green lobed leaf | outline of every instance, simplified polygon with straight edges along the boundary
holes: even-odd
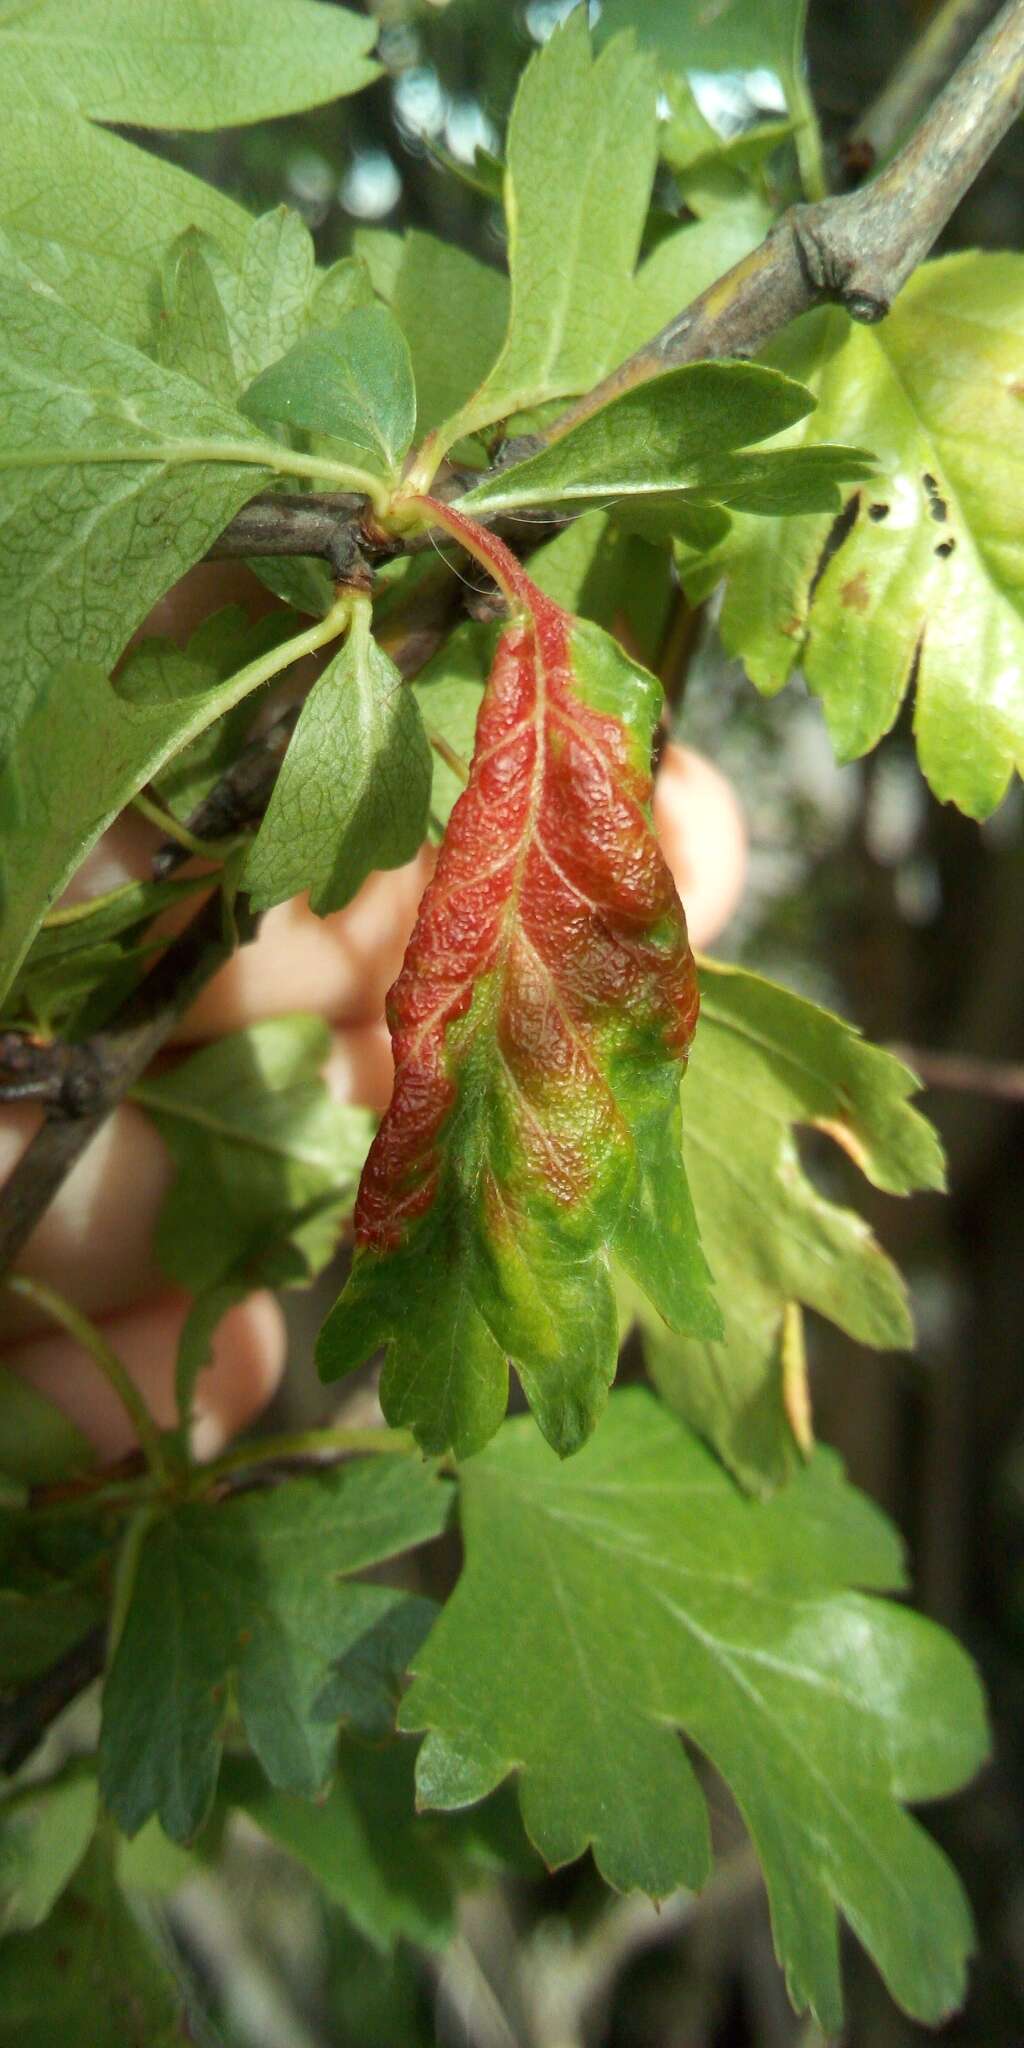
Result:
[[[921,267],[878,328],[855,327],[838,310],[811,315],[773,346],[772,359],[816,389],[818,408],[797,432],[810,447],[837,430],[872,449],[877,471],[867,489],[845,491],[842,517],[775,521],[739,520],[710,565],[685,570],[693,593],[726,574],[722,635],[761,690],[777,691],[797,663],[821,701],[837,755],[846,761],[868,751],[894,723],[907,690],[914,691],[914,727],[922,770],[937,796],[980,818],[996,807],[1024,756],[1024,413],[1019,386],[1019,337],[1024,308],[1024,257],[1007,254],[963,254]]]
[[[250,216],[232,200],[175,166],[83,121],[77,114],[51,106],[40,112],[6,111],[0,123],[0,225],[16,255],[69,306],[105,331],[140,347],[148,341],[159,302],[159,268],[165,251],[172,241],[193,227],[216,239],[232,259],[241,257],[251,228]]]
[[[281,451],[263,441],[234,410],[217,404],[192,381],[161,368],[129,345],[103,334],[12,257],[0,274],[0,391],[7,423],[0,463],[0,517],[5,535],[0,610],[11,650],[0,701],[0,735],[6,742],[27,714],[52,668],[63,660],[111,662],[153,602],[199,555],[236,508],[280,466]],[[50,601],[54,583],[62,592],[59,608]]]
[[[99,121],[163,128],[212,129],[270,118],[358,91],[379,75],[379,67],[367,60],[377,34],[375,23],[345,9],[308,0],[277,0],[271,9],[260,0],[220,0],[212,7],[199,0],[162,0],[158,9],[139,5],[137,0],[33,0],[31,7],[8,9],[0,22],[0,106],[14,110],[69,106]]]
[[[94,1777],[74,1767],[52,1782],[22,1786],[0,1802],[0,1935],[36,1927],[45,1920],[79,1864],[95,1830],[98,1799]]]
[[[475,395],[439,435],[445,445],[504,415],[591,386],[606,366],[622,319],[622,303],[631,287],[655,164],[655,75],[651,62],[622,41],[593,60],[584,10],[577,9],[532,59],[520,82],[508,132],[505,196],[511,279],[509,324],[501,354]]]
[[[813,397],[802,386],[761,367],[735,361],[687,365],[640,384],[580,422],[533,457],[497,472],[458,501],[467,512],[487,516],[519,506],[547,503],[585,504],[589,501],[684,493],[688,499],[736,504],[757,512],[810,510],[839,505],[838,482],[871,473],[871,459],[851,449],[806,451],[814,458],[800,462],[801,450],[752,458],[731,452],[776,434],[813,409]]]
[[[549,1865],[562,1866],[592,1847],[600,1871],[613,1886],[661,1895],[704,1882],[710,1858],[705,1796],[676,1731],[683,1731],[728,1783],[764,1866],[776,1946],[793,1999],[831,2033],[842,2026],[837,1909],[843,1912],[881,1970],[895,1999],[916,2018],[937,2023],[961,2001],[972,1932],[968,1908],[951,1865],[900,1805],[953,1791],[978,1767],[987,1747],[984,1711],[973,1667],[952,1640],[928,1621],[864,1593],[902,1583],[898,1539],[876,1510],[844,1483],[834,1461],[824,1454],[768,1505],[744,1499],[710,1453],[648,1393],[637,1389],[615,1395],[601,1430],[575,1461],[560,1467],[528,1420],[511,1423],[460,1475],[466,1567],[424,1650],[399,1718],[408,1730],[428,1729],[416,1772],[420,1803],[449,1809],[473,1802],[516,1770],[525,1828]]]
[[[145,709],[200,700],[254,662],[285,644],[301,622],[279,609],[252,621],[244,605],[229,605],[206,617],[194,630],[184,647],[163,636],[148,636],[137,642],[118,669],[116,688],[121,699]],[[179,819],[185,820],[235,760],[253,722],[254,706],[244,697],[187,743],[152,779],[162,803]]]
[[[341,1215],[351,1208],[357,1177],[374,1127],[368,1111],[332,1101],[320,1075],[330,1047],[329,1028],[319,1016],[295,1015],[259,1023],[207,1046],[169,1072],[145,1078],[131,1095],[152,1116],[179,1169],[161,1212],[156,1235],[157,1255],[168,1277],[194,1294],[235,1282],[281,1286],[305,1282],[334,1254]]]
[[[263,910],[307,889],[312,910],[323,916],[348,904],[371,870],[396,868],[413,858],[427,833],[432,771],[431,756],[416,699],[391,660],[371,635],[369,601],[356,601],[347,642],[318,679],[304,705],[262,823],[247,859],[244,884],[255,907]]]
[[[661,703],[658,684],[592,623],[574,619],[544,596],[501,543],[454,511],[423,501],[499,581],[514,616],[500,640],[480,713],[470,783],[456,806],[388,1010],[396,1059],[395,1092],[364,1169],[355,1213],[357,1251],[348,1285],[321,1335],[318,1357],[326,1378],[357,1367],[378,1344],[388,1345],[380,1396],[388,1420],[413,1427],[425,1449],[470,1454],[491,1436],[506,1406],[508,1361],[513,1363],[546,1436],[565,1455],[594,1427],[618,1356],[609,1257],[612,1248],[673,1326],[719,1333],[682,1164],[677,1090],[695,1020],[696,991],[682,910],[650,824],[650,746]]]
[[[71,1472],[84,1470],[94,1462],[94,1452],[78,1428],[47,1398],[22,1377],[0,1364],[0,1473],[29,1485],[43,1485],[61,1480]]]
[[[239,385],[226,314],[200,230],[191,227],[176,241],[164,270],[163,300],[157,328],[155,353],[162,366],[188,376],[218,400],[231,404],[237,396]]]
[[[231,1759],[222,1773],[222,1794],[239,1807],[272,1839],[310,1870],[329,1900],[339,1907],[377,1950],[391,1951],[401,1938],[434,1950],[446,1946],[454,1932],[455,1885],[444,1825],[416,1814],[414,1792],[415,1746],[394,1741],[376,1749],[343,1741],[339,1747],[335,1777],[325,1800],[315,1805],[269,1788],[253,1765]]]
[[[305,335],[278,361],[269,365],[248,389],[241,402],[243,412],[260,423],[279,423],[328,435],[356,452],[384,478],[396,478],[416,425],[414,377],[408,347],[399,325],[386,308],[360,306],[346,314],[337,327]]]
[[[421,435],[431,430],[459,408],[477,388],[500,349],[508,317],[509,282],[503,274],[466,251],[416,229],[401,237],[384,230],[359,230],[354,239],[355,253],[364,260],[375,290],[391,308],[408,342],[415,377],[417,422]]]
[[[85,2042],[92,2048],[169,2048],[195,2040],[181,1988],[136,1918],[115,1880],[113,1849],[103,1836],[96,1837],[49,1918],[34,1931],[11,1935],[0,1947],[0,2043],[3,2048],[53,2048],[54,2042]]]
[[[912,1342],[912,1324],[902,1280],[860,1216],[821,1195],[801,1167],[795,1128],[809,1125],[839,1143],[873,1185],[895,1195],[944,1185],[938,1137],[908,1099],[918,1084],[894,1057],[863,1041],[853,1026],[760,977],[705,961],[701,967],[701,1018],[683,1098],[683,1153],[704,1246],[723,1312],[722,1341],[702,1341],[669,1331],[633,1290],[624,1305],[640,1322],[649,1367],[663,1397],[711,1442],[743,1484],[760,1492],[790,1475],[808,1444],[810,1432],[798,1305],[811,1307],[861,1342],[881,1348],[907,1348]]]
[[[177,347],[196,344],[194,311],[182,298],[177,276],[183,257],[195,260],[201,268],[203,304],[214,294],[226,335],[231,367],[233,397],[282,356],[312,328],[333,327],[370,289],[362,266],[351,260],[340,262],[327,274],[317,273],[312,236],[299,214],[281,205],[254,220],[246,220],[244,235],[228,242],[209,233],[190,231],[178,239],[163,267],[163,304],[156,328],[157,347],[162,356],[170,341]]]
[[[0,827],[7,861],[0,861],[0,994],[11,984],[43,915],[113,818],[147,782],[160,779],[169,763],[269,677],[325,642],[325,628],[319,625],[271,650],[212,688],[169,699],[134,702],[96,665],[73,662],[50,670],[9,758],[0,767]],[[218,751],[187,753],[189,775]],[[110,956],[88,968],[87,986],[114,963]]]
[[[317,1718],[343,1723],[352,1732],[371,1740],[383,1740],[393,1733],[402,1683],[414,1652],[420,1648],[440,1611],[432,1600],[384,1586],[373,1589],[378,1597],[377,1611],[369,1616],[366,1627],[337,1661],[313,1709]]]
[[[132,1836],[154,1812],[172,1840],[187,1840],[201,1824],[213,1799],[224,1730],[232,1698],[258,1760],[273,1785],[309,1796],[323,1792],[331,1772],[337,1730],[313,1711],[333,1664],[379,1614],[379,1589],[343,1577],[427,1540],[444,1528],[450,1490],[416,1460],[400,1454],[384,1455],[212,1504],[190,1503],[152,1522],[141,1543],[132,1597],[105,1689],[100,1755],[100,1783],[103,1800],[125,1833]]]

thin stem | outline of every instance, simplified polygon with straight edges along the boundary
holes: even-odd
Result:
[[[215,863],[223,863],[227,856],[241,841],[241,834],[220,842],[203,840],[192,832],[171,813],[151,798],[140,792],[132,800],[132,807],[144,818],[158,829],[165,839],[172,840],[188,854]]]
[[[165,468],[206,463],[252,466],[282,475],[322,479],[346,490],[366,495],[379,515],[387,510],[391,494],[389,486],[371,473],[321,457],[268,444],[195,441],[152,446],[44,447],[6,451],[0,459],[0,471],[66,466],[75,467],[87,464],[154,465]]]
[[[789,79],[787,96],[795,124],[794,140],[804,197],[808,201],[817,202],[825,199],[829,190],[821,133],[812,97],[803,73],[794,70]]]
[[[169,1466],[156,1422],[122,1361],[107,1343],[95,1325],[54,1288],[47,1283],[20,1274],[8,1276],[4,1284],[7,1291],[39,1308],[69,1334],[89,1355],[112,1389],[128,1416],[153,1475],[163,1483],[169,1478]]]
[[[466,785],[469,780],[469,769],[465,761],[436,729],[427,723],[425,728],[430,745],[449,769]]]
[[[345,1426],[339,1425],[288,1434],[240,1446],[195,1474],[195,1491],[205,1492],[233,1473],[246,1472],[268,1465],[306,1459],[313,1460],[329,1459],[353,1453],[410,1455],[416,1451],[415,1440],[409,1431],[381,1426]]]
[[[913,1069],[925,1087],[934,1090],[969,1093],[1016,1103],[1024,1103],[1024,1064],[988,1060],[968,1054],[938,1052],[898,1043],[890,1047],[891,1051]]]

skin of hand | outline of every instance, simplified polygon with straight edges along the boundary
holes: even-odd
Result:
[[[195,1046],[264,1018],[301,1010],[319,1011],[332,1027],[332,1049],[324,1075],[335,1099],[383,1110],[391,1092],[392,1064],[383,1012],[386,993],[397,974],[435,855],[426,847],[404,868],[371,876],[346,909],[320,920],[301,897],[266,914],[257,940],[237,954],[210,982],[174,1032],[174,1047]],[[116,1109],[73,1169],[17,1261],[17,1270],[49,1283],[93,1320],[128,1368],[161,1428],[174,1423],[173,1361],[189,1301],[164,1281],[152,1250],[157,1218],[174,1171],[164,1144],[143,1111],[125,1102]],[[727,922],[742,893],[746,862],[746,832],[733,788],[710,762],[673,743],[663,750],[655,793],[655,826],[687,911],[693,945],[708,945]],[[130,1421],[85,1350],[27,1302],[0,1295],[0,1363],[23,1376],[78,1424],[103,1462],[118,1459],[134,1446]],[[274,1296],[261,1291],[228,1312],[214,1337],[211,1362],[197,1383],[192,1439],[197,1457],[211,1457],[270,1400],[286,1363],[284,1321]],[[164,600],[142,629],[183,640],[207,612],[240,598],[258,611],[270,601],[248,572],[205,564]],[[76,876],[68,895],[78,900],[145,873],[158,835],[138,818],[127,814],[112,828]],[[6,1180],[41,1120],[38,1109],[18,1105],[0,1110],[0,1185]]]

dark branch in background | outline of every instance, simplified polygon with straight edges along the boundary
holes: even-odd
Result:
[[[255,736],[242,749],[235,761],[186,819],[186,829],[195,838],[212,842],[230,839],[264,814],[301,707],[291,706],[262,733]],[[167,840],[153,855],[150,868],[155,880],[163,880],[192,857],[188,849],[182,842]]]
[[[855,184],[889,157],[945,84],[977,36],[998,12],[999,0],[945,0],[892,74],[880,94],[862,114],[841,147],[840,156],[849,184]]]
[[[889,1049],[914,1070],[926,1089],[942,1092],[969,1093],[1024,1105],[1024,1064],[983,1059],[967,1054],[941,1052],[895,1043]]]
[[[67,1091],[32,1140],[6,1184],[0,1204],[0,1273],[10,1265],[76,1162],[112,1110],[151,1063],[177,1021],[212,974],[231,956],[238,936],[253,937],[255,925],[236,899],[235,913],[240,932],[228,931],[220,892],[214,892],[124,1004],[113,1022],[85,1045],[65,1048],[65,1070],[78,1066],[77,1092],[69,1100]]]
[[[53,1722],[103,1671],[107,1628],[99,1625],[75,1643],[55,1664],[24,1688],[15,1699],[0,1706],[0,1770],[12,1776],[32,1754]]]

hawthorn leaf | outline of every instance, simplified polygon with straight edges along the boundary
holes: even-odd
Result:
[[[201,699],[263,656],[284,645],[300,621],[278,610],[253,621],[243,605],[229,605],[201,620],[183,647],[163,636],[148,636],[137,642],[118,669],[116,686],[119,697],[144,707]],[[177,752],[152,779],[163,804],[177,817],[185,821],[237,757],[254,717],[253,706],[244,697]]]
[[[328,435],[367,458],[382,477],[395,478],[413,437],[416,421],[414,380],[408,345],[396,321],[385,307],[354,307],[335,328],[307,334],[257,378],[240,401],[244,413],[261,423],[279,423]]]
[[[860,1216],[823,1196],[802,1170],[794,1133],[798,1125],[813,1127],[838,1143],[874,1186],[896,1195],[944,1186],[942,1151],[931,1125],[909,1102],[917,1080],[897,1059],[867,1043],[850,1024],[758,976],[704,961],[701,966],[701,1021],[683,1097],[683,1154],[704,1245],[722,1308],[724,1337],[709,1341],[670,1331],[633,1289],[623,1303],[640,1324],[649,1369],[663,1397],[710,1441],[745,1487],[764,1492],[790,1475],[810,1446],[810,1421],[801,1335],[801,1303],[833,1321],[858,1341],[880,1348],[906,1349],[914,1338],[902,1279]]]
[[[230,1692],[254,1752],[272,1785],[309,1796],[323,1792],[331,1771],[337,1728],[313,1713],[334,1659],[364,1630],[380,1589],[344,1577],[436,1536],[444,1526],[450,1503],[449,1488],[413,1457],[384,1454],[266,1490],[240,1494],[213,1504],[189,1503],[152,1522],[143,1538],[130,1605],[105,1687],[100,1752],[100,1787],[103,1800],[125,1833],[132,1836],[154,1812],[173,1841],[187,1840],[201,1824],[213,1799]]]
[[[12,256],[0,275],[0,393],[6,416],[5,446],[0,454],[0,512],[5,538],[0,610],[11,651],[0,701],[1,734],[7,737],[31,707],[46,675],[62,660],[111,662],[157,597],[197,558],[239,505],[288,460],[284,450],[262,440],[236,411],[217,403],[191,380],[163,369],[129,345],[102,333]],[[54,587],[62,592],[59,607],[51,602]]]
[[[656,551],[600,511],[583,513],[552,540],[530,555],[530,576],[540,590],[568,610],[581,613],[612,632],[628,631],[629,643],[646,659],[653,659],[660,645],[671,600],[671,582],[664,551]],[[468,779],[477,718],[498,634],[495,625],[467,620],[453,631],[411,685],[433,752],[433,775],[430,802],[430,835],[441,839],[452,809]]]
[[[6,111],[0,123],[0,226],[15,253],[74,310],[105,331],[141,347],[151,336],[161,257],[169,244],[192,227],[215,239],[231,259],[241,255],[252,226],[250,216],[232,200],[176,166],[86,122],[75,113],[53,105],[39,112]]]
[[[225,309],[198,229],[190,228],[176,243],[164,273],[164,299],[156,334],[156,356],[163,366],[189,377],[217,399],[231,404],[238,393],[238,381]]]
[[[134,702],[99,666],[72,661],[50,668],[8,758],[0,763],[0,998],[11,984],[42,917],[106,827],[140,789],[161,776],[168,763],[262,683],[334,636],[328,620],[267,651],[219,684],[177,697]],[[190,771],[198,767],[198,756],[185,753]],[[195,670],[174,670],[185,679]]]
[[[416,700],[393,662],[372,637],[369,600],[355,600],[348,639],[310,691],[287,751],[265,816],[247,859],[244,884],[256,909],[265,909],[308,889],[311,908],[321,917],[348,904],[372,869],[393,869],[412,859],[426,836],[432,774],[431,754]]]
[[[719,1333],[682,1164],[677,1090],[696,1017],[696,983],[680,904],[650,825],[650,743],[660,710],[660,686],[593,623],[575,620],[536,589],[505,545],[449,508],[422,502],[498,578],[514,617],[501,637],[479,715],[471,780],[456,806],[387,1012],[397,1064],[393,1098],[364,1167],[355,1214],[357,1251],[347,1287],[321,1334],[318,1357],[326,1378],[354,1368],[380,1343],[389,1347],[380,1392],[387,1418],[412,1426],[424,1448],[468,1454],[488,1439],[504,1410],[510,1359],[547,1437],[565,1455],[582,1443],[603,1407],[618,1353],[608,1257],[611,1247],[674,1326]]]
[[[743,363],[716,362],[687,365],[640,384],[569,429],[538,454],[493,474],[458,500],[469,513],[488,516],[519,506],[543,503],[572,503],[682,493],[689,499],[748,505],[755,511],[818,509],[824,488],[826,505],[839,506],[838,482],[871,474],[872,460],[854,449],[815,449],[802,464],[799,449],[753,458],[730,452],[769,438],[813,409],[813,396],[802,386],[769,369]],[[777,493],[772,487],[775,470],[780,474]]]
[[[0,1473],[29,1486],[49,1484],[67,1477],[69,1473],[86,1470],[95,1461],[95,1453],[82,1433],[55,1405],[27,1381],[0,1364]]]
[[[369,60],[377,24],[346,9],[309,0],[276,0],[271,10],[260,0],[218,0],[214,8],[200,0],[162,0],[158,8],[139,7],[138,0],[35,0],[29,8],[8,9],[0,25],[0,105],[7,109],[70,108],[99,121],[148,127],[204,130],[268,119],[359,91],[379,75],[379,67]]]
[[[415,378],[418,431],[425,434],[454,413],[477,388],[501,347],[508,316],[509,282],[502,273],[460,248],[416,229],[401,237],[384,230],[360,230],[354,238],[355,252],[365,262],[375,290],[392,310],[408,342]]]
[[[623,40],[593,59],[584,11],[577,9],[532,59],[521,77],[508,131],[505,197],[511,280],[509,322],[501,353],[474,396],[438,433],[445,446],[512,412],[590,387],[603,372],[615,343],[640,246],[656,159],[656,81],[652,61]]]
[[[351,1209],[356,1182],[374,1126],[369,1111],[332,1101],[320,1076],[331,1045],[327,1025],[320,1017],[296,1015],[264,1021],[209,1045],[166,1074],[148,1076],[132,1090],[132,1098],[153,1118],[179,1169],[162,1208],[156,1235],[157,1256],[169,1278],[196,1295],[239,1280],[251,1285],[302,1285],[333,1256],[342,1215]]]
[[[4,2048],[53,2048],[54,2042],[86,2041],[94,2048],[177,2048],[195,2039],[181,1986],[134,1914],[116,1882],[113,1847],[103,1834],[97,1834],[51,1914],[39,1928],[9,1936],[0,1946],[0,2041]]]
[[[1024,416],[1019,387],[1019,338],[1024,310],[1024,258],[1017,254],[967,253],[921,266],[878,328],[855,326],[838,310],[811,315],[771,348],[772,359],[816,390],[818,409],[796,430],[801,446],[812,447],[837,429],[873,450],[877,472],[866,489],[846,490],[840,518],[739,520],[707,566],[683,565],[693,592],[726,575],[721,631],[729,651],[741,656],[754,683],[769,694],[780,688],[796,663],[821,701],[836,754],[844,761],[868,752],[893,724],[905,695],[913,689],[915,737],[922,771],[938,797],[979,818],[991,813],[1024,760]]]
[[[896,2001],[917,2019],[937,2023],[961,2001],[972,1933],[968,1906],[950,1864],[899,1802],[935,1798],[958,1788],[984,1759],[987,1729],[978,1681],[965,1653],[932,1622],[868,1594],[903,1584],[897,1535],[824,1453],[767,1505],[745,1499],[709,1451],[646,1390],[615,1394],[601,1430],[572,1463],[560,1467],[527,1418],[511,1423],[459,1476],[466,1561],[458,1586],[414,1665],[416,1676],[399,1715],[404,1729],[428,1730],[416,1769],[420,1804],[451,1809],[479,1799],[515,1770],[526,1831],[550,1866],[567,1864],[591,1846],[601,1874],[618,1890],[644,1889],[656,1898],[704,1883],[711,1855],[704,1794],[676,1732],[684,1733],[727,1782],[764,1867],[777,1952],[796,2008],[810,2007],[825,2032],[842,2026],[837,1909],[842,1911],[878,1965]]]
[[[377,1749],[343,1740],[339,1746],[334,1779],[324,1801],[314,1804],[272,1789],[249,1762],[230,1760],[222,1774],[222,1794],[311,1872],[321,1888],[377,1950],[388,1952],[402,1939],[430,1949],[444,1948],[454,1933],[455,1884],[443,1822],[417,1815],[415,1805],[415,1745],[393,1741]]]
[[[96,1827],[97,1790],[93,1774],[72,1767],[52,1782],[20,1786],[13,1796],[0,1800],[0,1934],[34,1928],[44,1921],[83,1857]]]
[[[227,245],[210,236],[200,237],[200,246],[220,302],[228,333],[238,392],[283,355],[311,328],[336,325],[363,288],[363,272],[355,263],[338,264],[326,275],[317,273],[312,237],[303,219],[292,209],[280,206],[247,223],[247,232],[241,247]]]
[[[343,1722],[348,1730],[369,1740],[383,1740],[393,1733],[403,1678],[415,1653],[421,1646],[440,1611],[432,1600],[383,1586],[372,1589],[377,1596],[376,1610],[368,1614],[366,1625],[337,1661],[314,1707],[315,1718]]]

